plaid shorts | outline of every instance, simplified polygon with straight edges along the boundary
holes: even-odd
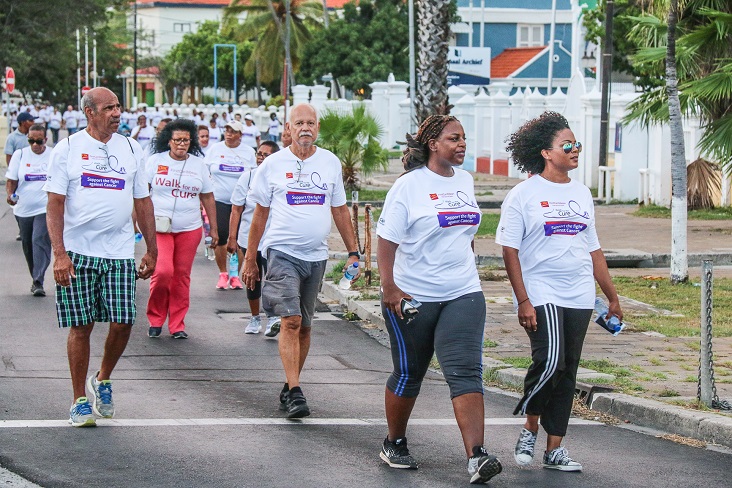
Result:
[[[136,315],[135,294],[136,290],[135,286],[136,272],[134,259],[111,259],[87,256],[71,252],[68,252],[75,269],[76,277],[72,279],[69,287],[56,286],[56,305],[59,327],[69,327],[85,325],[95,322],[110,322],[133,325]]]

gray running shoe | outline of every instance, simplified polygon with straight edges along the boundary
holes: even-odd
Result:
[[[535,444],[537,439],[537,433],[532,432],[526,428],[522,428],[519,438],[515,447],[514,455],[516,463],[521,466],[527,466],[533,461]]]
[[[415,459],[411,456],[407,447],[407,441],[406,437],[399,438],[393,441],[389,441],[388,436],[384,440],[380,454],[380,458],[392,468],[407,469],[418,469],[418,464]]]
[[[473,456],[469,458],[467,467],[469,475],[471,476],[470,483],[475,484],[485,483],[498,474],[502,472],[502,465],[496,457],[488,453],[483,446],[477,446],[473,448]]]
[[[569,457],[567,449],[563,445],[547,453],[544,454],[543,461],[543,468],[552,469],[571,472],[582,471],[582,465]]]
[[[79,397],[70,409],[70,414],[69,423],[75,427],[92,427],[96,426],[96,421],[93,415],[91,406],[88,401],[87,397]]]
[[[248,325],[245,329],[245,334],[258,334],[261,330],[261,320],[260,316],[256,315],[257,316],[252,316]]]
[[[94,414],[100,417],[107,418],[113,418],[115,411],[115,409],[112,397],[112,385],[111,380],[96,381],[98,371],[87,377],[86,388],[91,393],[92,399],[92,409]]]

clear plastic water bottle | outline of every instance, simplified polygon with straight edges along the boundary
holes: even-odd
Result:
[[[229,277],[237,277],[238,275],[238,253],[234,253],[230,254],[229,259],[229,267],[228,269]]]
[[[616,316],[612,316],[609,320],[605,320],[609,310],[605,302],[600,297],[596,297],[594,309],[597,315],[595,322],[609,332],[616,336],[625,328],[625,324],[621,322]]]
[[[15,203],[17,203],[19,200],[19,196],[15,193],[14,193],[10,196],[10,200]]]
[[[358,270],[359,264],[357,260],[347,268],[344,274],[339,283],[339,287],[346,290],[351,288],[351,280],[358,274]]]
[[[215,259],[214,252],[212,248],[210,247],[212,243],[212,237],[207,235],[204,240],[204,253],[205,257],[209,260],[211,260]]]

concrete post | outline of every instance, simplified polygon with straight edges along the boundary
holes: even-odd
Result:
[[[303,85],[296,85],[292,87],[292,100],[293,106],[297,105],[301,103],[308,103],[308,98],[310,87]]]
[[[315,107],[319,114],[322,113],[324,106],[325,102],[328,98],[328,92],[329,88],[323,85],[316,85],[310,88],[310,90],[312,95],[310,103]]]

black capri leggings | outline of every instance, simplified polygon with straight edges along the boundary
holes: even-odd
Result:
[[[266,273],[267,265],[267,261],[262,255],[260,251],[257,251],[256,257],[256,261],[259,273],[259,279],[256,283],[255,288],[253,289],[246,288],[246,294],[248,300],[258,300],[261,296],[261,286],[263,278]],[[243,254],[246,255],[246,249],[240,247]]]
[[[527,333],[531,343],[532,361],[524,381],[524,394],[513,414],[541,415],[541,424],[548,435],[565,436],[575,393],[576,379],[583,344],[592,310],[565,308],[550,303],[535,307],[537,320],[537,331]]]
[[[435,352],[450,390],[451,398],[470,393],[483,393],[482,372],[482,345],[486,314],[485,299],[482,292],[473,292],[449,301],[423,303],[415,319],[407,324],[385,308],[382,300],[382,310],[390,337],[393,371],[387,381],[387,388],[396,395],[402,397],[416,397],[419,393],[423,379],[428,369],[430,362]]]
[[[216,214],[216,218],[219,238],[217,246],[226,246],[229,234],[229,224],[232,208],[232,204],[226,204],[215,200]],[[239,229],[240,221],[237,225],[237,235]]]

